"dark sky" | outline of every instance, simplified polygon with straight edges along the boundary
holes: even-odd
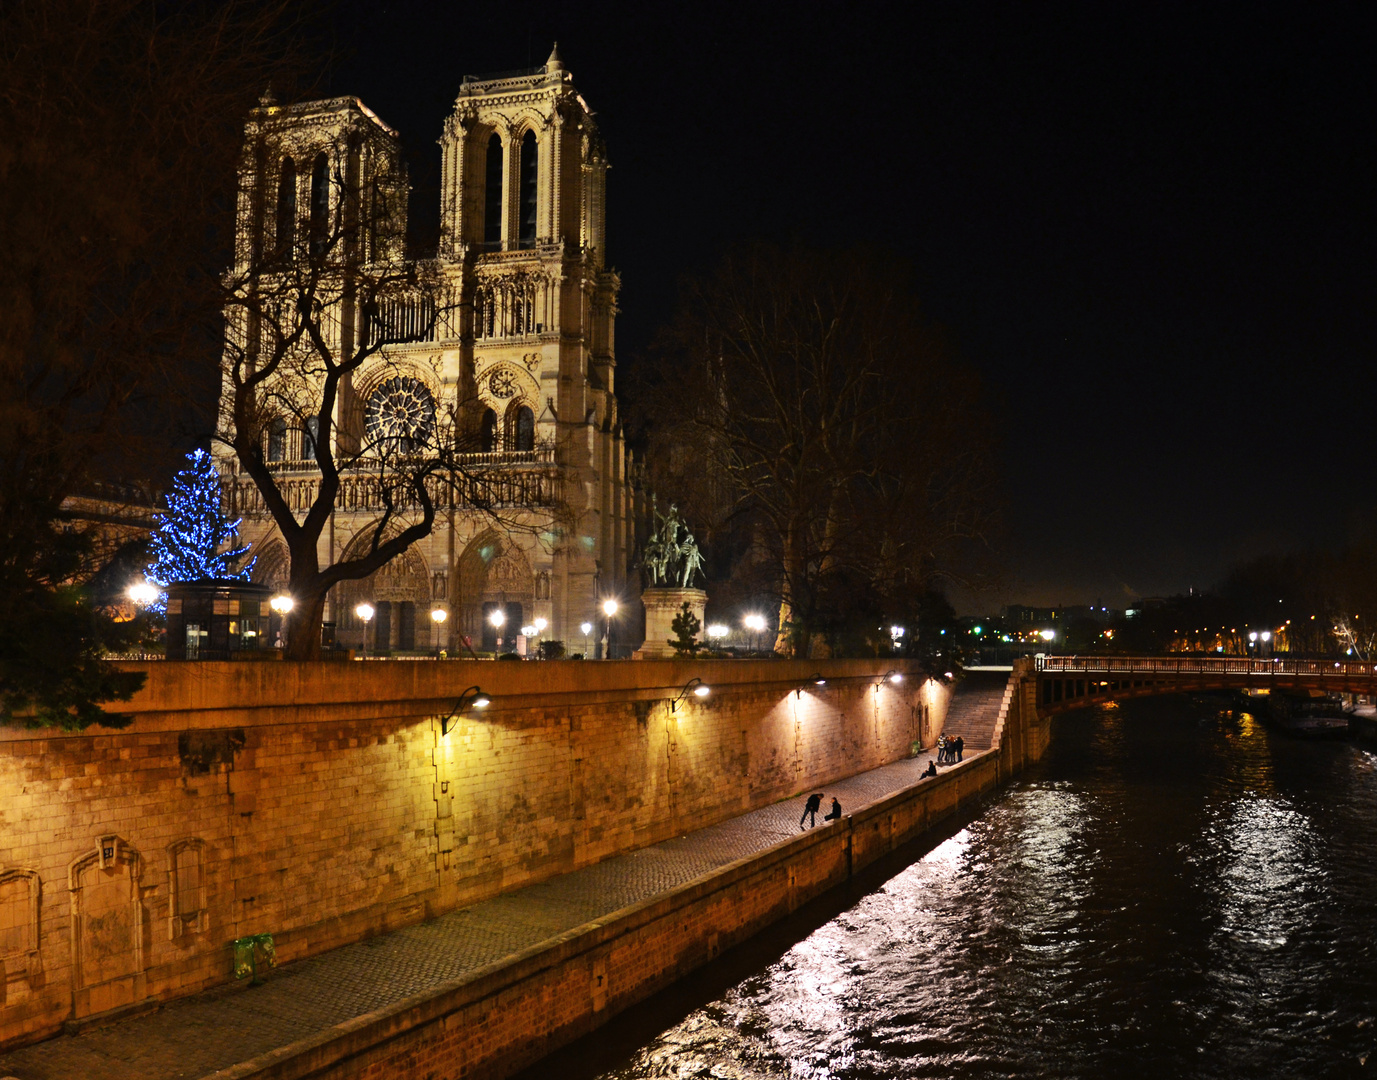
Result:
[[[672,307],[679,274],[709,264],[736,239],[885,244],[916,266],[927,311],[985,378],[1004,433],[1008,531],[1001,544],[1008,580],[996,595],[959,601],[969,610],[1005,603],[1109,603],[1211,585],[1241,558],[1303,544],[1340,542],[1377,499],[1371,427],[1377,371],[1374,367],[1374,37],[1361,5],[891,4],[383,4],[344,0],[336,18],[341,53],[329,91],[356,94],[401,132],[413,165],[414,216],[437,217],[438,137],[463,75],[543,63],[555,38],[577,86],[598,115],[612,163],[608,201],[610,259],[623,275],[617,361],[631,366]]]

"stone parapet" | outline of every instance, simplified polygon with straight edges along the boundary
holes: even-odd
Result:
[[[707,825],[907,755],[929,717],[945,709],[946,689],[903,662],[813,661],[151,663],[143,690],[110,710],[133,719],[128,728],[69,733],[0,728],[0,925],[23,927],[24,955],[6,958],[5,998],[0,1003],[0,1046],[55,1033],[62,1022],[195,992],[231,978],[230,941],[248,935],[273,933],[280,961],[312,955]],[[492,700],[488,709],[452,713],[464,690],[478,684]],[[711,686],[712,695],[671,704],[693,677]],[[878,678],[891,665],[911,675],[898,686]]]

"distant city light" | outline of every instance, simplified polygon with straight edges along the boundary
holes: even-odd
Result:
[[[1055,638],[1056,634],[1055,630],[1047,629],[1041,631],[1039,635],[1043,641],[1051,642]]]
[[[977,636],[981,635],[983,631],[982,625],[977,625],[973,627],[972,633]]]

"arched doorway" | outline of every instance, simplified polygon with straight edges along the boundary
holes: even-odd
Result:
[[[454,599],[454,609],[459,620],[459,633],[469,638],[474,650],[496,651],[500,632],[492,623],[491,614],[500,608],[505,618],[500,633],[503,651],[509,650],[520,627],[534,616],[535,580],[527,557],[515,544],[490,529],[469,543],[459,561],[457,594]]]
[[[420,553],[412,546],[366,578],[342,582],[332,590],[337,640],[343,645],[357,649],[364,645],[365,626],[354,611],[365,600],[375,609],[372,622],[366,631],[368,652],[382,653],[391,650],[408,651],[431,647],[431,622],[428,616],[431,591],[429,571]],[[354,558],[366,550],[371,538],[371,530],[367,530],[354,538],[346,548],[342,558]]]

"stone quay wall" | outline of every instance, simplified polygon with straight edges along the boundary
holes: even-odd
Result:
[[[0,1046],[14,1046],[86,1020],[190,993],[232,979],[231,940],[271,933],[279,962],[312,955],[709,824],[907,755],[913,742],[929,746],[942,726],[948,691],[903,662],[810,661],[175,663],[146,664],[148,683],[133,701],[111,707],[134,718],[130,727],[74,733],[0,728]],[[446,719],[464,690],[477,684],[492,698],[491,706]],[[712,686],[711,696],[672,702],[694,676]],[[890,666],[911,676],[903,684],[877,683]]]
[[[1038,715],[1032,665],[1020,664],[1012,674],[991,749],[869,806],[703,876],[676,889],[574,929],[443,988],[430,991],[215,1074],[206,1080],[389,1080],[434,1077],[498,1080],[534,1063],[549,1052],[593,1030],[624,1009],[672,983],[955,814],[972,807],[1042,755],[1051,735],[1048,720]]]

